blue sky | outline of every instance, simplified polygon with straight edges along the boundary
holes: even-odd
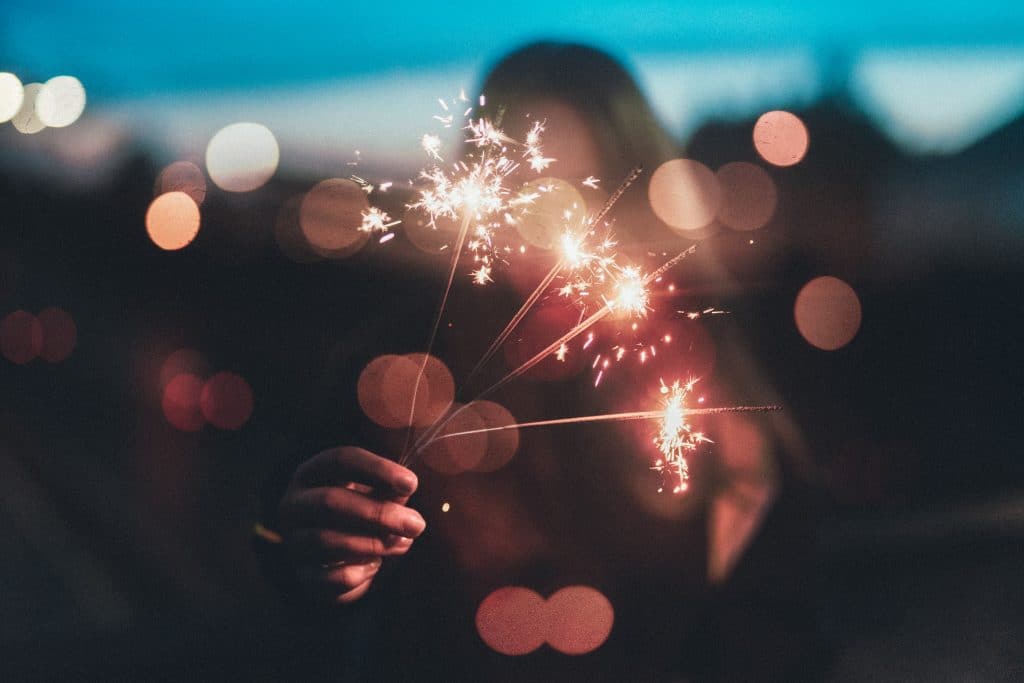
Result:
[[[1024,40],[1024,13],[1017,2],[946,3],[933,1],[787,2],[715,0],[624,2],[611,0],[569,3],[522,0],[514,4],[474,2],[334,2],[246,0],[157,2],[60,0],[8,0],[0,24],[0,57],[7,68],[40,75],[73,70],[90,83],[94,97],[123,97],[158,92],[275,85],[315,81],[399,69],[414,69],[490,59],[513,45],[545,35],[591,41],[624,55],[690,52],[775,50],[808,47],[826,51],[855,51],[868,47],[1017,46]]]
[[[1024,103],[1024,13],[1016,2],[785,2],[718,0],[559,3],[528,0],[499,6],[480,2],[335,2],[242,0],[162,3],[119,0],[105,2],[8,0],[0,21],[0,70],[14,71],[26,82],[68,72],[87,86],[91,110],[118,117],[141,135],[166,142],[168,156],[189,150],[222,125],[241,118],[265,120],[296,148],[365,148],[387,157],[378,129],[383,121],[403,146],[428,120],[437,97],[473,87],[482,68],[505,50],[529,40],[546,37],[587,41],[609,50],[630,62],[667,126],[681,138],[707,116],[749,116],[764,108],[804,104],[833,85],[832,63],[842,63],[857,100],[903,145],[920,150],[954,150],[1016,114]]]

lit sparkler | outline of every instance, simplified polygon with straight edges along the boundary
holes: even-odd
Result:
[[[391,227],[398,225],[401,221],[392,220],[388,213],[376,207],[372,207],[362,212],[362,222],[358,229],[359,231],[368,233],[379,232],[385,233],[389,231]]]
[[[673,493],[681,493],[687,491],[689,475],[688,457],[697,451],[701,444],[714,443],[702,433],[694,431],[687,418],[693,415],[713,415],[726,413],[779,411],[780,407],[775,405],[702,408],[688,408],[685,400],[697,381],[692,379],[684,383],[676,380],[670,387],[661,382],[661,392],[665,397],[661,408],[657,410],[636,411],[552,419],[520,423],[440,434],[436,433],[417,447],[421,451],[437,441],[464,436],[493,432],[591,423],[635,421],[640,420],[659,420],[658,431],[653,441],[661,455],[655,462],[651,469],[660,473],[664,480],[658,492],[663,491],[666,483],[670,483]]]
[[[447,302],[460,257],[471,227],[473,236],[469,246],[477,266],[471,274],[474,284],[483,285],[491,282],[492,268],[500,256],[494,242],[494,232],[502,225],[497,219],[510,207],[529,199],[514,196],[508,185],[508,178],[520,165],[512,149],[520,146],[523,150],[521,157],[526,158],[534,169],[545,168],[553,160],[543,157],[541,146],[542,122],[536,122],[524,144],[517,143],[489,120],[468,118],[473,108],[467,108],[462,115],[467,118],[465,143],[472,148],[463,158],[447,167],[441,167],[440,139],[427,133],[421,140],[421,145],[435,163],[419,175],[425,186],[419,192],[419,199],[409,207],[427,212],[431,227],[436,228],[437,219],[447,218],[461,222],[451,257],[447,281],[428,341],[427,348],[413,387],[404,460],[408,454],[417,395]],[[446,115],[439,120],[447,127],[453,120]],[[448,107],[444,100],[438,100],[447,113]],[[460,92],[460,101],[466,102],[465,94]]]
[[[584,319],[553,342],[524,362],[479,394],[472,400],[481,400],[530,370],[549,356],[557,352],[562,346],[586,331],[614,310],[606,303],[603,307]],[[404,465],[410,462],[422,451],[423,444],[428,443],[456,416],[466,409],[468,403],[456,409],[448,411],[425,430],[412,449],[406,448],[399,462]],[[645,286],[663,276],[665,272],[696,251],[696,244],[677,254],[640,280]],[[415,400],[415,389],[413,396]]]
[[[686,398],[697,381],[692,379],[682,384],[677,379],[670,387],[661,382],[661,393],[666,395],[659,432],[654,438],[654,442],[663,456],[657,460],[652,468],[673,482],[673,493],[681,493],[687,489],[689,476],[688,456],[697,450],[699,445],[711,441],[701,433],[693,431],[686,418],[691,411],[686,408]]]

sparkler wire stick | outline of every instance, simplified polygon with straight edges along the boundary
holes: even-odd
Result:
[[[509,322],[494,340],[470,373],[465,383],[468,386],[485,364],[489,361],[512,332],[546,290],[553,280],[557,277],[564,265],[564,261],[560,259],[547,274],[525,301]]]
[[[609,197],[604,204],[601,210],[588,222],[592,225],[596,225],[601,222],[621,197],[639,177],[643,171],[642,167],[637,167],[633,168],[627,176],[614,192]]]
[[[665,417],[665,410],[652,410],[650,411],[638,411],[553,419],[521,423],[456,432],[435,436],[426,442],[423,449],[435,442],[455,437],[508,430],[534,428],[550,426],[603,422],[621,422],[643,420],[659,419]],[[772,412],[781,410],[781,406],[773,405],[763,406],[744,406],[684,409],[684,415],[713,415],[727,413],[756,412]]]
[[[452,256],[445,288],[432,328],[422,362],[418,370],[411,397],[408,429],[402,456],[399,462],[404,462],[407,458],[415,417],[416,401],[418,392],[437,334],[453,282],[459,259],[471,219],[468,209],[464,214]]]
[[[564,334],[525,362],[511,371],[496,383],[478,395],[477,400],[491,394],[512,380],[520,376],[531,369],[557,350],[564,343],[568,342],[611,313],[614,307],[614,302],[608,302],[600,309]],[[668,270],[684,258],[696,250],[695,244],[675,256],[657,269],[643,278],[642,283],[646,285],[660,277]]]
[[[547,288],[565,266],[565,261],[562,257],[542,280],[505,327],[494,340],[470,373],[466,381],[467,387],[485,364],[490,360],[500,347],[531,309]],[[599,224],[607,215],[622,196],[643,172],[642,167],[634,167],[618,187],[607,199],[599,212],[586,222],[591,226]]]

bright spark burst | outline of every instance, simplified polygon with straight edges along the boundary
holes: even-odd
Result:
[[[688,488],[689,472],[687,457],[697,449],[699,444],[711,442],[702,433],[693,431],[687,420],[686,398],[698,380],[692,379],[683,384],[677,379],[670,387],[661,382],[661,393],[665,396],[658,434],[654,438],[654,442],[662,455],[651,468],[663,476],[663,484],[659,491],[663,490],[666,483],[671,484],[673,493],[682,493]]]
[[[472,148],[464,157],[450,164],[445,164],[441,154],[441,141],[438,135],[426,134],[421,137],[421,146],[433,162],[433,166],[420,172],[420,179],[423,185],[418,198],[409,208],[425,210],[432,228],[437,228],[437,220],[443,218],[463,222],[472,238],[466,243],[476,265],[470,276],[476,284],[492,282],[491,273],[494,266],[503,261],[512,248],[495,239],[497,231],[510,222],[509,208],[533,202],[537,196],[523,193],[512,193],[507,179],[525,160],[533,170],[539,172],[547,168],[554,160],[543,155],[541,141],[544,128],[543,122],[535,122],[524,143],[512,139],[487,118],[473,119],[471,107],[466,109],[465,143]],[[447,128],[453,121],[447,102],[439,100],[446,113],[438,118]],[[468,102],[462,93],[459,102]]]
[[[541,136],[545,129],[544,122],[535,121],[533,127],[527,135],[525,143],[525,156],[529,159],[529,163],[532,170],[539,173],[545,170],[556,159],[544,157],[541,145]]]
[[[491,274],[491,268],[488,266],[481,266],[472,272],[472,278],[475,285],[484,285],[494,281],[490,276]]]
[[[433,134],[424,134],[421,139],[421,145],[424,151],[432,158],[436,161],[440,162],[442,159],[440,152],[442,142],[440,137]]]
[[[621,311],[637,317],[645,317],[649,308],[649,292],[645,283],[645,279],[638,268],[634,266],[622,267],[615,279],[611,298],[605,298],[606,305],[614,311]]]
[[[388,213],[376,207],[372,207],[362,212],[362,222],[358,229],[359,231],[368,233],[379,232],[385,233],[389,231],[391,227],[398,225],[400,221],[392,220]]]

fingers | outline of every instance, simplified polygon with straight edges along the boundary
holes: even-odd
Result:
[[[321,486],[342,485],[349,482],[355,482],[369,486],[376,490],[386,489],[397,497],[407,497],[414,493],[418,484],[417,476],[410,470],[392,461],[357,447],[339,447],[322,452],[302,465],[296,473],[296,480],[306,486]]]
[[[296,530],[289,535],[289,549],[296,561],[316,564],[342,560],[350,561],[355,558],[397,556],[405,554],[412,547],[413,539],[401,536],[389,535],[385,537],[369,535],[360,535],[322,528]]]
[[[316,599],[327,602],[348,603],[364,595],[382,565],[381,558],[366,558],[363,562],[347,563],[341,566],[325,568],[321,567],[307,567],[300,570],[309,593]]]
[[[384,536],[390,533],[409,538],[416,538],[425,530],[426,522],[418,512],[399,503],[372,498],[347,488],[333,487],[321,487],[296,492],[283,501],[281,511],[283,524],[289,529],[310,528],[331,528],[353,532],[363,531],[368,535]]]

